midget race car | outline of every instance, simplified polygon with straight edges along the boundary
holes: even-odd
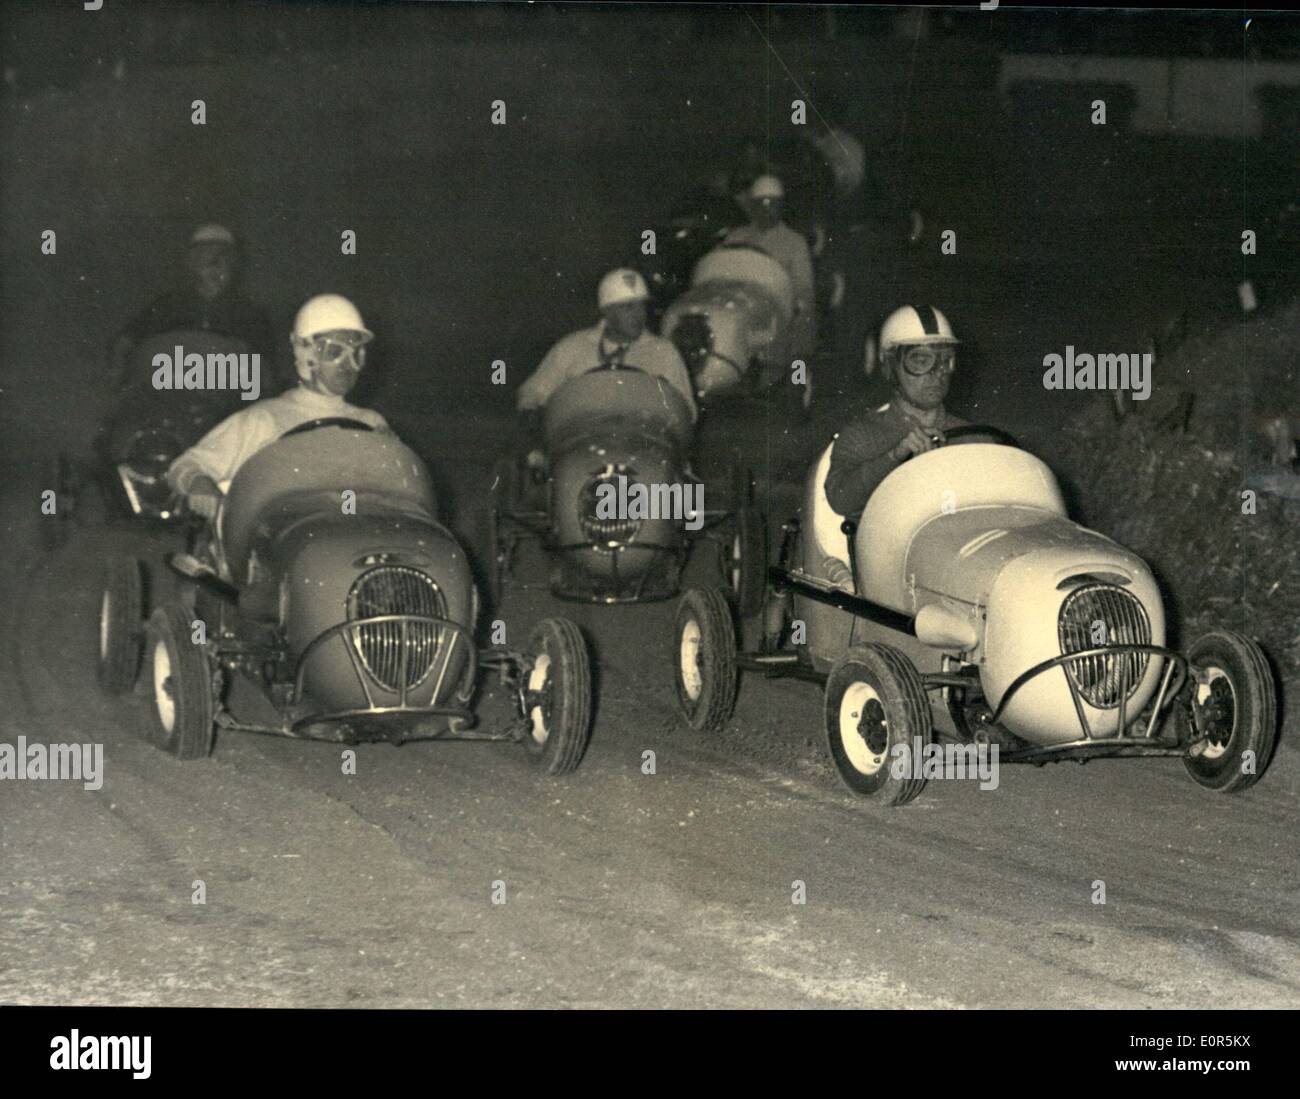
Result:
[[[58,522],[45,525],[47,545],[57,545],[68,535],[68,522],[124,518],[168,522],[178,517],[177,500],[164,475],[174,459],[229,415],[248,406],[237,391],[155,389],[152,383],[153,357],[160,352],[171,355],[178,346],[200,354],[238,355],[249,352],[246,342],[236,337],[201,330],[180,330],[159,334],[142,341],[133,351],[126,385],[113,399],[113,406],[94,441],[94,459],[62,451],[56,457],[52,483],[56,493]]]
[[[701,402],[740,389],[744,381],[760,392],[777,378],[786,379],[791,369],[791,329],[794,318],[795,298],[789,274],[781,264],[761,249],[751,245],[724,245],[709,252],[694,266],[690,289],[677,298],[663,316],[661,334],[673,342],[688,367]],[[805,410],[813,399],[810,374],[798,394]]]
[[[527,651],[475,647],[478,596],[465,552],[437,520],[429,475],[417,456],[392,435],[351,419],[326,418],[299,425],[246,461],[228,488],[212,538],[189,554],[173,554],[168,563],[182,578],[178,597],[159,603],[145,621],[141,562],[128,558],[113,564],[100,606],[99,682],[111,694],[130,690],[139,677],[143,654],[145,693],[152,696],[151,737],[158,746],[185,760],[209,755],[217,728],[355,743],[362,740],[471,739],[521,741],[538,764],[553,775],[576,769],[590,736],[592,706],[589,658],[582,634],[570,621],[554,617],[537,624]],[[485,668],[496,672],[513,699],[514,719],[503,728],[479,729],[473,706],[479,675]]]
[[[926,782],[913,768],[891,766],[906,751],[940,740],[997,746],[1001,762],[1087,761],[1097,757],[1179,756],[1197,784],[1219,791],[1241,790],[1256,782],[1269,762],[1278,727],[1274,683],[1266,658],[1254,640],[1226,629],[1206,633],[1183,654],[1165,647],[1165,611],[1149,566],[1117,543],[1068,519],[1058,484],[1048,467],[994,427],[968,426],[948,432],[948,442],[981,437],[996,440],[941,447],[903,462],[873,492],[856,527],[833,511],[823,489],[831,455],[828,447],[809,474],[801,517],[789,526],[780,564],[772,568],[767,643],[737,655],[734,628],[725,600],[707,589],[686,592],[676,612],[674,645],[676,693],[682,715],[697,729],[718,729],[732,714],[739,670],[809,679],[824,686],[824,728],[830,759],[850,790],[897,806],[915,798]],[[835,559],[852,567],[852,592],[830,583]]]
[[[692,435],[691,409],[679,393],[660,379],[633,367],[597,368],[564,383],[547,402],[543,420],[545,470],[522,467],[511,459],[498,463],[487,521],[486,569],[489,586],[497,600],[515,579],[524,547],[540,544],[551,563],[549,589],[559,599],[594,603],[650,602],[678,595],[683,572],[695,546],[712,546],[723,579],[747,614],[761,604],[765,587],[766,520],[753,501],[749,472],[731,469],[723,479],[724,507],[714,506],[686,464]],[[612,515],[599,506],[606,492],[631,505]]]

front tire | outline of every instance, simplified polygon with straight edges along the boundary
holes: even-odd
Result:
[[[672,655],[676,695],[680,712],[690,726],[699,731],[716,732],[725,725],[733,713],[737,688],[736,643],[730,608],[726,599],[719,590],[690,589],[679,600],[675,616]]]
[[[139,675],[143,629],[143,588],[140,563],[136,558],[117,560],[110,565],[101,600],[99,628],[99,653],[97,676],[101,688],[109,694],[120,695],[132,689]]]
[[[826,684],[824,718],[830,756],[840,778],[856,794],[898,807],[915,798],[925,786],[925,777],[914,777],[923,761],[915,758],[918,739],[923,750],[932,740],[932,718],[929,702],[919,675],[911,661],[898,650],[880,643],[850,648],[833,666]]]
[[[1183,758],[1189,775],[1202,787],[1224,793],[1242,791],[1257,782],[1270,759],[1278,730],[1274,679],[1262,650],[1251,638],[1237,632],[1224,630],[1207,633],[1195,641],[1187,654],[1192,669],[1178,720],[1188,740],[1207,740],[1207,747],[1198,755]]]
[[[191,616],[175,603],[157,608],[149,620],[146,636],[148,659],[148,682],[152,699],[151,712],[152,740],[158,747],[182,760],[202,759],[211,753],[214,734],[214,704],[211,668],[202,647],[191,642]]]
[[[577,626],[562,617],[540,621],[533,632],[530,643],[533,660],[525,682],[525,695],[527,731],[524,741],[531,760],[552,775],[568,774],[578,767],[590,740],[592,717],[592,692],[590,662],[586,644]]]

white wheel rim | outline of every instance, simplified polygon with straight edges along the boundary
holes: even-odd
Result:
[[[99,653],[101,662],[107,662],[109,651],[110,616],[112,604],[110,591],[106,589],[102,594],[101,603],[99,629]]]
[[[176,706],[173,691],[172,668],[166,642],[160,639],[155,643],[153,662],[153,680],[155,707],[162,727],[168,734],[174,730],[176,715]]]
[[[1216,760],[1225,755],[1237,728],[1237,716],[1235,700],[1235,692],[1230,678],[1222,668],[1210,664],[1203,669],[1207,681],[1197,684],[1195,699],[1197,705],[1202,705],[1210,696],[1214,681],[1220,679],[1226,680],[1234,698],[1233,724],[1229,737],[1221,744],[1209,742],[1201,757],[1206,760]]]
[[[548,654],[542,653],[536,660],[530,673],[527,686],[530,692],[540,692],[544,690],[549,679],[551,662]],[[530,709],[531,735],[536,744],[543,744],[547,741],[550,731],[543,708],[539,703]]]
[[[685,622],[680,636],[679,651],[679,671],[683,689],[688,699],[693,702],[698,700],[702,692],[703,680],[699,664],[699,658],[701,643],[701,630],[697,621],[693,618]]]
[[[887,748],[878,755],[872,752],[859,730],[863,709],[872,701],[881,702],[878,693],[869,684],[859,681],[850,685],[842,697],[839,709],[838,732],[844,753],[852,767],[863,775],[874,775],[883,768],[887,756]]]

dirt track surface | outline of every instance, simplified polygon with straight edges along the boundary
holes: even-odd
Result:
[[[482,49],[437,40],[336,61],[315,53],[136,73],[5,105],[1,426],[6,567],[0,571],[0,739],[103,743],[107,778],[94,793],[68,782],[0,782],[0,1002],[324,1006],[1295,1006],[1300,1004],[1300,857],[1296,849],[1300,768],[1290,727],[1271,772],[1247,795],[1227,798],[1198,789],[1174,760],[1003,769],[998,790],[937,781],[910,807],[892,811],[844,794],[823,757],[820,694],[811,684],[745,681],[735,720],[717,737],[693,735],[674,715],[668,654],[671,606],[578,609],[522,594],[503,609],[515,637],[545,614],[573,614],[594,646],[601,681],[597,725],[583,768],[562,782],[537,776],[519,748],[502,745],[361,746],[356,775],[342,775],[339,746],[223,734],[211,759],[182,765],[143,740],[144,699],[108,700],[94,685],[95,630],[102,565],[115,552],[139,553],[158,572],[162,546],[132,532],[83,532],[53,557],[36,549],[36,494],[56,448],[85,452],[102,408],[102,349],[112,330],[163,286],[173,247],[197,222],[228,218],[251,242],[253,293],[269,302],[281,331],[302,299],[327,287],[351,294],[376,318],[377,406],[403,431],[408,410],[448,413],[448,420],[410,440],[432,461],[456,524],[468,535],[492,460],[513,445],[508,391],[484,394],[489,363],[500,354],[516,372],[566,329],[590,322],[593,281],[690,178],[702,155],[790,98],[763,46],[678,44],[677,63],[645,49],[652,36],[619,36],[601,47],[579,40]],[[958,211],[962,257],[907,291],[943,304],[972,341],[957,407],[1013,428],[1010,411],[1054,425],[1065,406],[1034,407],[1042,349],[1104,338],[1136,347],[1163,295],[1176,300],[1196,279],[1182,253],[1136,264],[1118,231],[1108,266],[1024,242],[1019,197],[1032,174],[1006,173],[1015,183]],[[735,424],[749,463],[766,461],[788,482],[864,395],[856,372],[849,390],[828,393],[820,436],[794,444],[776,419]],[[942,163],[914,174],[965,189],[989,173],[917,127],[942,124],[942,109],[911,117],[914,148]],[[840,42],[825,60],[907,91],[915,54],[885,47],[867,61]],[[1042,222],[1102,217],[1067,188],[1043,182]],[[500,94],[511,102],[511,128],[489,132],[485,106]],[[49,224],[59,228],[59,260],[37,257],[33,244]],[[197,135],[187,105],[204,94],[212,123]],[[359,230],[359,256],[338,255],[339,228]],[[1094,176],[1110,180],[1110,150],[1089,148]],[[1134,190],[1189,172],[1131,172]],[[190,903],[195,880],[206,883],[207,904]],[[989,116],[964,128],[983,142]],[[656,774],[642,773],[644,751],[656,752]],[[782,519],[789,495],[768,500]]]
[[[68,782],[4,782],[0,1001],[46,1003],[416,1006],[1279,1006],[1300,1004],[1300,955],[1295,934],[1300,874],[1294,843],[1300,768],[1285,746],[1264,782],[1242,797],[1213,795],[1193,785],[1176,761],[1105,761],[1040,769],[1004,767],[996,792],[962,781],[932,782],[918,803],[894,811],[844,795],[823,757],[816,686],[746,679],[735,721],[718,737],[695,735],[674,716],[668,657],[669,607],[561,608],[544,595],[517,593],[503,611],[511,631],[547,614],[572,613],[590,637],[601,667],[598,724],[583,768],[563,781],[538,776],[516,746],[420,743],[358,747],[356,775],[342,775],[340,746],[227,733],[207,761],[180,764],[144,742],[145,698],[107,699],[93,686],[97,577],[108,552],[158,553],[164,544],[121,530],[95,540],[85,536],[6,583],[2,737],[104,743],[106,780],[94,793]],[[207,904],[190,903],[195,880],[206,883]],[[656,752],[656,774],[642,773],[644,751]],[[806,904],[791,903],[795,881],[806,883]],[[1091,902],[1096,880],[1105,881],[1106,904]],[[505,882],[505,904],[491,903],[496,882]]]

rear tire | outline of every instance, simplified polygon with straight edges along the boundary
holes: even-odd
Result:
[[[680,598],[675,615],[672,654],[675,690],[680,712],[690,726],[699,731],[714,732],[720,730],[730,718],[734,710],[737,686],[736,641],[730,606],[719,590],[690,589]]]
[[[731,591],[739,618],[743,621],[762,613],[766,588],[766,570],[767,546],[765,517],[759,508],[743,503],[734,514],[731,544],[724,549],[726,570],[725,581]]]
[[[1181,733],[1193,741],[1207,735],[1209,745],[1200,756],[1183,758],[1188,774],[1202,787],[1226,793],[1244,790],[1259,780],[1271,757],[1278,729],[1274,680],[1263,651],[1251,638],[1231,630],[1209,632],[1195,641],[1188,652],[1189,664],[1208,679],[1200,684],[1190,674],[1184,697],[1179,700]]]
[[[575,623],[563,618],[550,618],[537,623],[529,644],[534,658],[525,682],[525,691],[533,697],[525,717],[528,723],[525,744],[531,760],[552,775],[568,774],[578,767],[590,740],[592,717],[592,692],[590,662],[585,640]]]
[[[766,516],[753,502],[753,477],[750,470],[733,467],[730,474],[731,539],[721,547],[722,582],[730,591],[736,606],[737,616],[742,623],[762,611],[766,591],[767,547]]]
[[[832,667],[825,689],[824,722],[830,757],[842,781],[856,794],[899,807],[918,796],[927,780],[911,775],[920,769],[920,760],[911,758],[918,737],[923,750],[932,740],[932,712],[920,677],[911,661],[897,649],[879,643],[850,648]],[[894,774],[895,764],[907,764],[901,777]]]
[[[146,632],[149,692],[152,696],[151,715],[152,739],[156,746],[182,760],[202,759],[211,753],[214,735],[214,705],[211,667],[203,649],[191,641],[191,616],[180,606],[172,602],[156,609],[150,618]]]
[[[140,562],[135,558],[115,560],[109,567],[101,600],[99,630],[99,654],[97,674],[99,684],[108,694],[119,695],[131,690],[138,677],[141,661],[141,647],[144,630],[143,615],[143,587]]]

